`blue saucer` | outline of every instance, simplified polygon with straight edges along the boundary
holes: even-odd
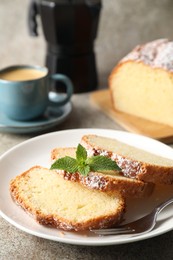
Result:
[[[71,102],[70,102],[65,105],[61,107],[48,107],[43,116],[40,117],[36,119],[28,121],[16,121],[11,119],[7,117],[4,113],[0,112],[0,132],[17,133],[27,133],[42,132],[59,124],[63,122],[71,112],[72,108]]]

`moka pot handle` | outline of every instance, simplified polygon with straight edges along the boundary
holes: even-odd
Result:
[[[30,3],[29,7],[28,16],[28,20],[29,34],[32,36],[38,36],[37,25],[36,17],[38,14],[38,9],[37,2],[34,0],[32,0]]]

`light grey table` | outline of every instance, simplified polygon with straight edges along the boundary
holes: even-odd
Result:
[[[121,259],[133,260],[138,259],[144,259],[148,260],[153,259],[173,259],[173,231],[154,238],[133,243],[120,245],[100,247],[93,247],[70,245],[47,240],[33,236],[24,232],[19,230],[0,217],[0,260],[33,259],[48,259],[52,260],[57,259],[62,260],[69,259],[74,260],[79,259],[83,260],[114,259],[122,260]],[[118,125],[105,115],[100,112],[89,100],[89,94],[75,94],[73,97],[73,109],[71,114],[65,122],[59,126],[55,127],[52,131],[56,131],[65,129],[84,128],[102,128],[123,130]],[[1,154],[17,144],[36,135],[11,135],[13,134],[0,133],[0,154]]]

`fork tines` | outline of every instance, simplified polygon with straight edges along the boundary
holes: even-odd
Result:
[[[135,232],[135,230],[130,227],[118,227],[118,228],[102,229],[92,229],[89,231],[96,233],[94,234],[103,235],[113,235],[122,234],[126,234]]]

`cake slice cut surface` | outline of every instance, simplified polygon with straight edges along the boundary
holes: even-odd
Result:
[[[109,85],[114,109],[129,114],[149,120],[154,122],[173,126],[173,54],[173,41],[169,41],[168,39],[160,39],[141,45],[137,46],[115,66],[110,75],[109,80]]]
[[[46,225],[51,227],[60,228],[64,230],[73,230],[78,231],[87,230],[91,228],[104,228],[114,226],[118,224],[122,221],[125,209],[125,202],[120,193],[109,195],[105,193],[88,189],[76,182],[72,182],[64,179],[61,175],[58,175],[56,171],[46,169],[39,166],[36,166],[32,168],[13,179],[10,184],[10,191],[14,201],[29,213],[31,213],[40,224]]]

